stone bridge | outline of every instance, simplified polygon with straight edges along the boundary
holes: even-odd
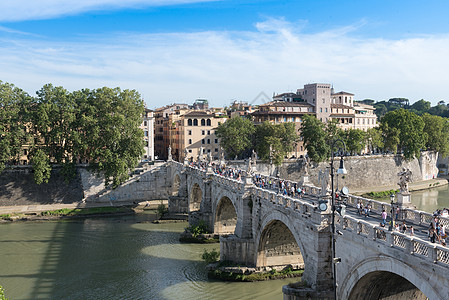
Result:
[[[204,220],[211,231],[220,235],[220,259],[263,270],[279,269],[290,265],[304,268],[303,281],[307,283],[306,287],[297,288],[288,286],[283,287],[284,299],[334,299],[333,289],[331,215],[330,209],[323,212],[317,208],[320,191],[316,186],[304,185],[307,194],[301,198],[293,198],[279,194],[275,191],[258,187],[253,182],[253,178],[248,176],[237,180],[215,174],[211,167],[199,169],[171,161],[167,163],[167,175],[171,176],[172,183],[168,210],[172,212],[188,212],[190,224]],[[336,264],[337,299],[449,299],[449,248],[430,243],[423,234],[418,232],[415,236],[392,231],[380,226],[379,221],[372,218],[364,219],[356,214],[352,207],[359,201],[371,204],[373,213],[378,215],[383,209],[390,210],[389,204],[350,195],[347,199],[348,210],[345,216],[335,215],[336,230],[340,233],[336,236],[336,257],[341,258],[341,262]],[[423,225],[428,225],[432,219],[432,214],[408,209],[404,211],[404,219],[418,228]],[[449,226],[449,220],[443,218],[441,222]]]

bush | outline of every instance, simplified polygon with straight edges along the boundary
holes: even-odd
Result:
[[[216,262],[219,260],[220,254],[218,250],[217,252],[214,248],[211,252],[209,252],[206,250],[205,249],[201,257],[205,262],[209,264],[212,263]]]
[[[365,195],[372,198],[387,198],[392,194],[394,194],[400,191],[398,190],[392,189],[392,190],[377,192],[370,192]]]
[[[186,229],[192,234],[192,236],[196,238],[197,237],[201,234],[209,233],[208,232],[208,228],[206,224],[203,220],[201,220],[195,225],[190,226]]]
[[[3,290],[2,286],[0,286],[0,300],[8,300],[6,297],[4,293],[4,288]]]
[[[161,203],[161,204],[158,205],[157,210],[157,215],[158,213],[159,218],[163,217],[164,215],[168,213],[168,209],[165,205]]]

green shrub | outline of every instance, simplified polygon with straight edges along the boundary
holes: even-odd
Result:
[[[212,263],[216,262],[219,260],[220,254],[218,250],[217,252],[214,248],[213,250],[209,252],[210,251],[204,250],[204,251],[201,257],[205,262],[209,264]]]
[[[158,205],[157,209],[157,213],[159,217],[160,218],[164,216],[164,215],[168,213],[168,208],[162,203]]]
[[[187,228],[186,228],[192,235],[192,236],[196,238],[197,237],[201,234],[209,233],[208,232],[208,228],[206,224],[203,220],[200,220],[196,225],[192,225]]]
[[[4,290],[2,286],[0,286],[0,300],[8,300],[6,297],[4,293]]]
[[[398,190],[392,189],[392,190],[377,192],[370,192],[366,194],[365,195],[371,198],[387,198],[392,194],[394,194],[400,191]]]

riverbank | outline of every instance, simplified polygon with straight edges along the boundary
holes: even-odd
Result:
[[[409,183],[409,191],[411,192],[418,191],[435,188],[443,186],[448,185],[449,176],[443,176],[436,178],[417,182],[413,182]],[[363,195],[372,192],[380,193],[385,191],[396,190],[398,189],[398,184],[383,186],[363,188],[355,189],[350,191],[350,194],[357,195]]]

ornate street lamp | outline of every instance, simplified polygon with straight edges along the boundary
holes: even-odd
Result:
[[[394,221],[394,205],[395,195],[393,192],[390,196],[391,214],[391,220],[389,228],[390,231],[392,231],[394,226],[393,223],[394,223],[393,219]]]
[[[340,258],[336,258],[335,239],[335,235],[336,231],[335,226],[335,212],[337,209],[335,203],[334,178],[334,165],[333,167],[334,159],[334,147],[337,142],[340,142],[343,146],[343,151],[341,155],[340,164],[338,171],[337,169],[337,174],[347,174],[347,171],[344,166],[343,154],[346,153],[346,146],[343,140],[339,139],[332,140],[331,149],[331,160],[330,167],[331,181],[332,201],[331,205],[332,215],[331,230],[332,228],[332,259],[333,279],[334,299],[337,299],[337,284],[336,279],[337,275],[336,264],[342,260]],[[337,211],[343,211],[343,207],[339,207]]]

